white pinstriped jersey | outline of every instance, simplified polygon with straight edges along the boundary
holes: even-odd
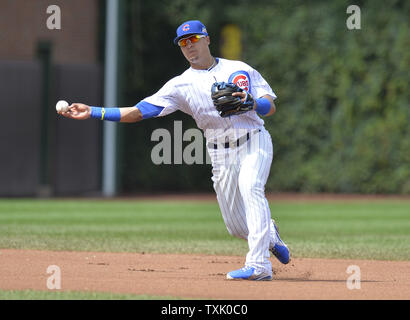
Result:
[[[218,64],[210,70],[199,70],[190,68],[180,75],[175,77],[170,80],[157,92],[151,96],[144,99],[147,102],[164,108],[158,116],[164,116],[179,110],[192,116],[196,122],[197,126],[204,131],[205,136],[208,141],[216,138],[220,139],[221,135],[225,135],[231,129],[254,129],[261,128],[264,124],[263,120],[259,117],[255,111],[250,111],[246,113],[225,118],[220,117],[211,99],[211,86],[215,81],[233,82],[243,89],[250,91],[254,98],[258,98],[267,94],[276,99],[276,95],[260,73],[244,62],[218,58]]]

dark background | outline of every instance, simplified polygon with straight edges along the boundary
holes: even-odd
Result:
[[[410,81],[410,2],[406,1],[285,1],[238,1],[223,3],[219,1],[182,0],[142,1],[121,0],[121,17],[118,106],[129,106],[154,93],[169,79],[183,72],[188,66],[180,51],[172,42],[177,27],[185,20],[199,19],[206,25],[211,38],[211,51],[215,56],[241,59],[257,69],[270,84],[277,96],[277,114],[265,119],[265,125],[273,137],[275,156],[266,190],[273,192],[306,192],[410,194],[410,117],[408,85]],[[54,1],[62,10],[62,30],[48,30],[46,26],[48,1],[0,1],[0,106],[2,113],[0,120],[0,196],[46,196],[99,195],[101,188],[102,123],[96,120],[76,121],[59,118],[54,111],[56,101],[62,99],[101,106],[103,99],[105,16],[105,1]],[[174,121],[183,120],[183,129],[196,128],[194,121],[180,111],[166,117],[147,120],[137,124],[118,124],[118,194],[131,194],[145,192],[196,192],[212,190],[210,165],[153,165],[150,155],[152,147],[157,143],[150,140],[152,131],[158,128],[173,130]],[[241,49],[238,56],[230,56],[224,51],[230,42],[221,34],[228,24],[239,28]],[[346,27],[347,7],[353,3],[361,8],[361,30],[350,30]]]

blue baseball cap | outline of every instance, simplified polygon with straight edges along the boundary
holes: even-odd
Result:
[[[208,34],[205,26],[198,20],[191,20],[183,23],[176,29],[177,36],[174,40],[174,44],[177,44],[180,39],[183,38],[188,35],[200,34],[203,35],[208,36]]]

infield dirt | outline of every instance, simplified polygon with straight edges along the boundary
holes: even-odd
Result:
[[[265,282],[241,281],[225,280],[226,273],[243,266],[245,257],[177,254],[83,252],[63,252],[28,250],[0,249],[0,290],[47,290],[48,266],[55,265],[61,269],[61,291],[88,291],[168,296],[185,298],[226,299],[232,300],[241,299],[273,300],[280,299],[292,300],[301,299],[345,299],[410,299],[410,261],[379,261],[357,260],[315,259],[302,258],[294,259],[287,265],[282,265],[272,257],[274,280]],[[346,272],[351,265],[360,267],[360,289],[348,289],[347,280],[353,275],[358,277],[357,268],[354,274]]]

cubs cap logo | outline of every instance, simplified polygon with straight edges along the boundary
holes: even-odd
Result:
[[[174,44],[177,45],[180,39],[189,35],[193,35],[195,34],[208,36],[208,34],[206,28],[204,24],[198,20],[190,20],[184,22],[177,28],[176,33],[177,35],[175,39],[174,37]]]
[[[250,78],[248,73],[245,71],[238,71],[230,75],[228,82],[234,83],[235,84],[242,89],[246,91],[250,92],[251,88]]]

